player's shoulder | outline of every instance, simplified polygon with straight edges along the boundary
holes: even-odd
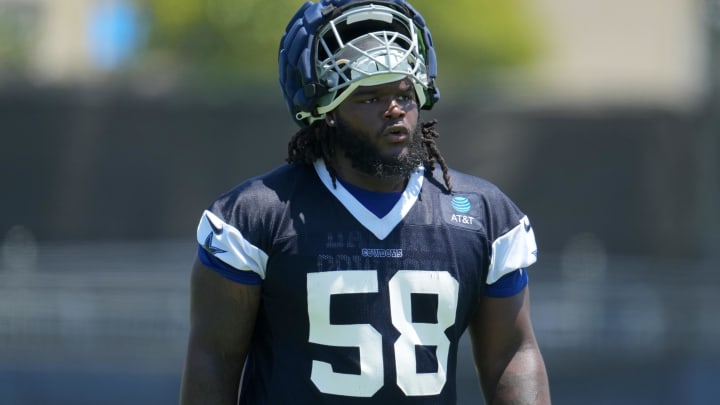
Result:
[[[271,192],[295,184],[299,181],[305,182],[313,172],[311,166],[300,164],[284,164],[274,168],[269,171],[245,180],[224,194],[227,195],[239,195],[256,193]]]
[[[242,182],[220,195],[213,203],[213,207],[224,209],[240,205],[247,207],[253,204],[264,208],[287,201],[290,195],[295,193],[299,187],[308,187],[312,182],[317,182],[316,177],[310,166],[301,164],[283,164],[269,171],[248,179]]]
[[[486,218],[486,223],[495,223],[495,229],[506,229],[515,225],[525,215],[508,195],[504,193],[498,185],[484,178],[449,168],[450,181],[452,186],[452,193],[448,193],[444,187],[442,170],[437,166],[430,175],[430,183],[434,185],[433,189],[440,195],[440,201],[447,201],[441,205],[447,205],[462,210],[472,210],[475,216]]]
[[[460,193],[474,193],[490,199],[497,198],[508,198],[497,185],[487,179],[451,168],[448,171],[453,192]],[[432,183],[439,186],[444,185],[443,174],[439,166],[436,166],[429,174]]]
[[[493,193],[501,191],[498,186],[492,182],[484,178],[453,169],[450,169],[451,180],[454,187],[465,189],[472,189],[478,192],[484,193],[482,192]]]

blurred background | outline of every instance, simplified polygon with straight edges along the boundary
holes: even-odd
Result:
[[[287,22],[302,1],[222,0],[0,0],[0,404],[176,404],[187,334],[189,272],[195,250],[194,231],[201,212],[215,197],[242,180],[282,163],[294,128],[277,83],[276,46]],[[709,404],[720,395],[720,292],[720,0],[503,0],[456,0],[452,2],[414,0],[433,33],[439,64],[440,103],[424,118],[438,118],[442,153],[453,167],[494,181],[532,218],[541,257],[530,273],[534,324],[547,364],[555,404]],[[461,348],[458,392],[460,404],[475,403],[479,392],[465,339]]]

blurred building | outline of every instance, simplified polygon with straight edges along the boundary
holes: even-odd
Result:
[[[25,74],[34,82],[41,84],[68,84],[92,82],[102,78],[104,73],[117,69],[122,69],[129,59],[137,56],[142,28],[139,11],[132,0],[0,0],[0,24],[6,25],[5,33],[13,36],[8,38],[8,42],[12,41],[29,47],[25,62],[27,70]]]
[[[537,16],[543,31],[544,57],[528,71],[522,71],[523,78],[510,78],[509,82],[522,83],[522,89],[515,89],[517,95],[528,101],[537,100],[542,103],[577,104],[650,104],[686,109],[697,105],[707,88],[708,41],[704,21],[710,13],[715,0],[640,0],[629,2],[618,0],[603,1],[527,0],[527,4]],[[0,0],[0,23],[22,20],[22,33],[15,33],[30,39],[31,55],[27,66],[34,80],[55,83],[93,81],[109,70],[123,68],[123,63],[138,51],[144,28],[138,3],[131,0]]]
[[[534,7],[543,23],[548,43],[545,56],[536,69],[543,95],[558,99],[565,104],[635,104],[687,109],[696,108],[706,94],[708,79],[708,43],[707,24],[703,24],[708,13],[702,0],[667,0],[602,1],[530,0],[530,4]]]

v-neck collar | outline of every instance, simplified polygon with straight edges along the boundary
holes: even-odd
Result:
[[[380,218],[370,211],[359,201],[339,182],[336,183],[338,187],[334,187],[330,174],[323,160],[319,159],[314,162],[315,171],[324,185],[343,205],[353,216],[357,220],[380,240],[384,240],[392,231],[404,218],[418,199],[423,184],[424,176],[424,169],[421,165],[410,175],[406,187],[398,201],[394,206],[384,217]]]

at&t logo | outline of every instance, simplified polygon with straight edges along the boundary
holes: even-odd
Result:
[[[451,201],[451,206],[455,212],[459,214],[452,214],[450,221],[463,224],[472,225],[475,219],[474,217],[466,215],[472,208],[470,201],[466,197],[458,196],[454,196]]]

